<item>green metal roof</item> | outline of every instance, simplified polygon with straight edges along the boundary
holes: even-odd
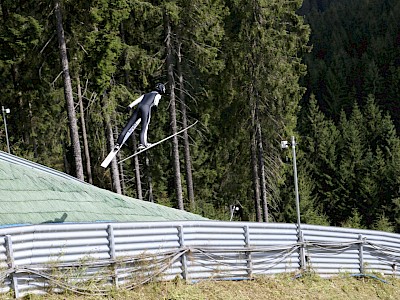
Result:
[[[66,174],[28,161],[0,151],[0,226],[5,226],[25,224],[93,222],[120,222],[153,221],[202,220],[207,220],[198,215],[125,196],[108,191],[83,182]]]

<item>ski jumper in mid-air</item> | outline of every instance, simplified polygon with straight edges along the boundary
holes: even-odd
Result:
[[[136,105],[138,105],[134,111],[128,122],[122,131],[118,138],[114,148],[115,151],[118,151],[123,143],[125,136],[138,120],[141,118],[140,144],[138,148],[139,150],[152,146],[147,140],[148,129],[151,117],[151,110],[153,106],[158,106],[162,94],[165,94],[166,88],[162,83],[158,83],[155,88],[155,91],[150,92],[143,95],[134,101],[128,106],[128,110],[130,110]]]

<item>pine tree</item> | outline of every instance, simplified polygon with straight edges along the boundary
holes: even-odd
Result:
[[[166,59],[166,66],[167,70],[169,87],[170,91],[170,110],[169,108],[170,116],[171,128],[172,134],[176,134],[178,132],[177,127],[177,114],[175,93],[176,85],[175,87],[174,67],[174,63],[172,35],[172,28],[171,30],[172,23],[170,15],[174,13],[174,11],[170,11],[170,7],[167,7],[163,13],[164,25],[165,37]],[[180,166],[178,137],[175,135],[172,141],[172,147],[173,155],[172,155],[174,175],[175,189],[177,199],[178,209],[184,210],[183,196],[182,191],[181,177]]]
[[[307,50],[306,45],[308,38],[308,27],[303,24],[302,19],[294,13],[300,4],[299,2],[272,1],[239,2],[228,3],[231,14],[228,22],[229,42],[227,52],[229,56],[228,61],[231,66],[227,70],[231,81],[236,83],[233,87],[236,93],[231,93],[230,97],[234,97],[240,108],[238,119],[240,126],[245,126],[245,130],[249,132],[249,137],[255,136],[258,125],[263,131],[258,133],[264,144],[265,169],[266,177],[265,183],[269,192],[268,198],[270,202],[279,200],[278,185],[282,170],[280,160],[280,150],[279,145],[282,136],[288,136],[293,130],[296,123],[296,114],[297,104],[304,91],[298,84],[298,80],[305,70],[298,55]],[[255,193],[255,208],[257,220],[261,221],[258,209],[260,201],[258,189],[260,188],[258,171],[263,167],[258,164],[257,153],[253,149],[251,156],[253,175],[252,181]],[[247,140],[247,144],[254,147],[255,138]]]
[[[396,17],[400,11],[400,5],[394,1],[384,1],[374,0],[365,2],[361,1],[335,0],[321,9],[321,3],[314,3],[306,1],[304,10],[305,16],[312,29],[311,42],[313,46],[312,52],[305,60],[308,66],[309,73],[307,85],[311,93],[315,94],[321,106],[321,110],[337,121],[341,110],[349,114],[355,99],[362,108],[369,94],[374,94],[379,104],[390,112],[398,131],[400,127],[398,115],[394,112],[398,102],[398,95],[395,91],[397,84],[391,80],[396,73],[399,65],[398,60],[399,53],[396,39],[400,20]]]
[[[66,44],[63,26],[63,22],[62,18],[60,0],[54,0],[55,9],[55,13],[57,22],[57,33],[58,37],[63,76],[64,86],[64,91],[67,104],[67,109],[69,122],[71,141],[73,148],[76,175],[79,180],[84,180],[82,159],[78,128],[75,107],[74,100],[72,92],[72,86],[70,74],[68,57]]]
[[[182,123],[183,127],[187,126],[191,119],[198,109],[196,104],[198,91],[208,89],[208,82],[212,76],[218,73],[221,69],[223,65],[221,60],[218,55],[218,51],[220,51],[220,42],[224,33],[222,25],[223,18],[226,14],[224,7],[221,1],[211,1],[207,0],[189,1],[179,1],[180,8],[179,21],[176,26],[176,32],[174,41],[176,57],[176,64],[179,86],[178,98],[180,105]],[[187,195],[192,212],[196,209],[194,180],[192,170],[192,157],[191,152],[193,147],[190,142],[189,137],[189,132],[185,131],[183,134],[184,156],[187,191]],[[199,102],[206,103],[211,100],[206,96]],[[198,117],[202,118],[201,113]]]
[[[155,82],[165,82],[162,65],[165,57],[163,49],[162,6],[141,1],[130,1],[130,17],[122,22],[120,29],[123,45],[122,55],[119,60],[120,66],[113,78],[123,86],[127,86],[123,97],[119,97],[119,107],[124,107],[129,104],[128,97],[131,101],[143,94],[149,92],[149,88],[154,88]],[[164,149],[158,152],[164,145],[143,156],[134,157],[130,162],[124,162],[124,173],[127,180],[127,194],[142,199],[146,198],[150,201],[157,201],[153,194],[165,194],[165,184],[158,184],[160,191],[153,192],[152,182],[159,178],[164,179],[164,172],[156,170],[157,165],[162,171],[167,169],[165,159]],[[152,119],[149,140],[165,138],[165,113],[163,108],[168,106],[164,102],[168,98],[164,96],[157,110],[156,117]],[[120,151],[121,155],[136,151],[136,147],[138,136],[134,132],[129,145]],[[122,129],[129,115],[125,114],[119,114],[116,121]],[[131,177],[135,177],[135,187],[131,183]],[[146,158],[149,155],[151,159]]]
[[[337,127],[332,122],[328,120],[318,108],[316,100],[312,97],[308,107],[307,122],[300,122],[301,132],[307,136],[301,146],[307,156],[301,160],[307,163],[307,168],[317,188],[311,190],[308,194],[320,200],[323,206],[323,210],[328,218],[331,225],[340,225],[373,228],[384,213],[389,222],[398,225],[395,214],[398,209],[398,187],[400,186],[398,172],[399,139],[396,134],[394,126],[388,114],[385,117],[375,103],[374,99],[371,95],[366,102],[366,107],[361,111],[356,103],[348,118],[343,111]]]
[[[338,217],[342,220],[349,218],[353,208],[358,207],[358,203],[362,200],[359,194],[358,185],[359,179],[363,177],[362,166],[362,162],[367,149],[364,135],[365,129],[363,125],[362,115],[356,103],[350,118],[348,119],[343,111],[340,120],[339,129],[341,136],[338,151],[338,172],[336,176],[337,180],[337,189],[335,195],[338,213]],[[363,215],[360,217],[364,216],[363,212],[358,211]]]
[[[398,136],[394,125],[389,113],[384,114],[376,105],[374,97],[370,96],[367,100],[367,104],[363,112],[366,131],[366,138],[369,143],[369,149],[373,156],[373,161],[365,161],[365,168],[369,170],[372,178],[373,184],[367,186],[363,184],[364,191],[367,188],[369,199],[366,205],[365,210],[369,220],[368,225],[371,226],[374,220],[376,220],[383,214],[388,217],[391,222],[395,222],[395,212],[397,209],[395,199],[399,197],[400,176],[399,170],[400,162],[400,140]],[[371,187],[376,188],[371,196]]]
[[[304,155],[299,161],[299,170],[309,170],[305,173],[310,179],[310,184],[315,186],[311,193],[306,193],[306,197],[316,197],[319,203],[314,204],[317,208],[321,202],[322,207],[322,213],[328,217],[329,221],[337,224],[337,219],[331,219],[339,213],[337,208],[340,201],[336,196],[336,191],[338,187],[337,180],[338,167],[337,167],[339,143],[340,139],[340,133],[332,121],[326,118],[319,108],[315,98],[311,96],[309,104],[304,108],[308,111],[304,113],[299,126],[299,132],[303,137],[299,145]],[[300,191],[303,186],[299,185]]]
[[[82,136],[84,152],[84,156],[86,164],[86,168],[87,180],[90,184],[93,184],[91,163],[89,145],[87,135],[87,131],[86,124],[84,107],[83,102],[83,98],[82,91],[79,74],[77,74],[76,77],[77,90],[77,94],[79,106],[80,124],[81,124]]]
[[[39,62],[37,53],[43,34],[44,29],[40,19],[41,15],[38,13],[42,5],[38,2],[36,8],[33,3],[22,1],[2,1],[0,4],[1,11],[0,20],[0,86],[2,90],[2,104],[5,108],[9,108],[11,112],[7,119],[11,152],[16,155],[24,155],[36,160],[39,141],[37,128],[33,117],[34,103],[38,96],[39,84],[38,80],[33,80],[33,76],[37,77],[36,68]],[[5,141],[5,134],[3,130],[2,138]],[[20,120],[25,120],[25,122],[20,122]],[[6,145],[6,141],[2,144]],[[6,147],[2,149],[6,151]]]
[[[372,228],[375,230],[390,232],[394,233],[395,232],[395,228],[392,223],[383,213],[375,222]]]
[[[341,226],[344,227],[353,228],[366,229],[365,225],[363,225],[363,219],[357,209],[353,209],[350,216],[343,222],[342,222]]]

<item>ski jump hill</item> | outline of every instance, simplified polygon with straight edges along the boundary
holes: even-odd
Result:
[[[0,151],[0,227],[31,225],[50,223],[78,223],[111,222],[163,221],[176,221],[187,220],[191,221],[207,219],[198,215],[148,202],[114,193],[89,184],[69,175],[30,161],[26,160],[4,152]]]

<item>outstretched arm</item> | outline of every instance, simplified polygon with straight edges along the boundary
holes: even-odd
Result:
[[[158,107],[159,102],[161,98],[161,95],[159,94],[157,94],[154,99],[154,105]]]
[[[135,106],[141,102],[144,97],[144,95],[141,96],[134,101],[130,104],[129,105],[128,107],[131,109]]]

